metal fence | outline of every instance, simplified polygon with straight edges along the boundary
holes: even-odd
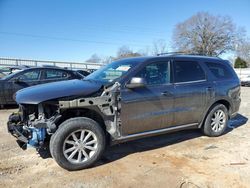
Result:
[[[0,57],[0,66],[19,66],[23,65],[32,67],[43,66],[54,66],[61,67],[69,69],[81,69],[88,70],[99,69],[104,64],[100,64],[85,62],[81,62],[83,63],[77,62],[66,62],[52,61],[34,60],[20,59],[8,58],[4,58]]]

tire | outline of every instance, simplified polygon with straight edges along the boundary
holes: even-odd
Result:
[[[56,134],[53,134],[50,139],[49,146],[49,150],[52,157],[53,158],[55,157],[52,155],[53,151],[51,150],[53,150],[54,136]]]
[[[65,169],[70,171],[79,170],[87,168],[91,166],[100,158],[103,153],[105,149],[106,143],[105,134],[103,130],[98,123],[91,119],[83,117],[77,117],[79,118],[74,118],[67,120],[60,125],[58,129],[51,138],[50,143],[50,151],[52,156],[58,164],[60,166]]]
[[[228,121],[228,109],[222,104],[214,104],[210,109],[204,123],[203,128],[203,133],[208,136],[212,137],[216,137],[222,135],[225,131],[227,127]]]

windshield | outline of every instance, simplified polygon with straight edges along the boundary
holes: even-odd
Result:
[[[120,61],[116,61],[109,64],[94,72],[86,77],[85,76],[85,80],[94,80],[106,83],[109,83],[114,81],[118,79],[126,73],[133,67],[136,65],[135,61],[127,60],[122,60]]]

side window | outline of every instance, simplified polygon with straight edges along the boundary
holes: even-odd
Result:
[[[35,71],[30,71],[26,72],[18,77],[19,80],[24,81],[32,81],[39,80],[40,70],[33,70]]]
[[[225,79],[233,77],[232,73],[231,73],[226,66],[218,63],[211,62],[207,62],[205,63],[210,70],[216,78],[223,79]]]
[[[174,64],[174,73],[175,81],[176,83],[183,82],[197,81],[201,80],[205,80],[206,78],[205,74],[203,70],[199,64],[198,62],[191,62],[179,61],[175,61]]]
[[[145,79],[148,86],[149,85],[154,85],[165,84],[170,83],[170,72],[169,63],[167,62],[157,62],[145,66],[141,71],[137,73],[135,77],[140,77]]]
[[[51,69],[53,70],[45,70],[44,79],[60,79],[69,77],[69,74],[67,72],[59,70],[55,70]]]

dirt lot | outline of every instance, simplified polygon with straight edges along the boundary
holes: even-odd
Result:
[[[187,131],[149,138],[115,146],[109,148],[102,160],[94,167],[90,169],[74,172],[69,172],[62,169],[48,156],[44,155],[45,159],[39,156],[34,148],[23,151],[18,147],[14,139],[7,133],[6,126],[6,122],[9,114],[16,109],[0,110],[0,187],[75,187],[79,188],[92,187],[203,187],[250,187],[250,123],[247,121],[250,116],[250,88],[242,88],[242,102],[240,113],[235,119],[231,120],[227,134],[217,138],[210,138],[202,135],[199,131],[195,130]]]

